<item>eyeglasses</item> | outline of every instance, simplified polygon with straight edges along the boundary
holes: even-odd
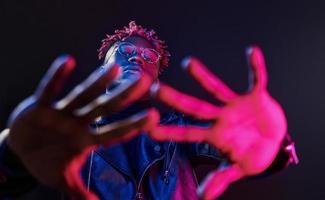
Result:
[[[117,51],[121,54],[127,57],[129,57],[135,54],[140,50],[142,58],[147,62],[150,63],[157,63],[161,57],[161,55],[155,50],[150,48],[146,48],[138,47],[128,42],[120,42],[117,47]]]

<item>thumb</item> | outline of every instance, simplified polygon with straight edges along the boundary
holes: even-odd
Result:
[[[207,200],[212,200],[217,198],[218,197],[226,190],[230,183],[234,182],[238,180],[243,177],[240,167],[235,164],[228,167],[221,169],[216,170],[210,173],[209,174],[204,180],[202,184],[198,187],[197,192],[198,195],[200,199]]]

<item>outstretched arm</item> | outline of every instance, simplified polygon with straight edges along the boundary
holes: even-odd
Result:
[[[96,131],[90,128],[90,124],[99,116],[105,116],[122,109],[139,98],[148,91],[152,81],[147,75],[131,80],[129,84],[117,89],[109,95],[102,94],[106,87],[117,77],[120,72],[119,66],[109,66],[107,71],[103,73],[96,71],[89,76],[86,80],[77,86],[65,97],[58,101],[56,99],[64,84],[64,80],[69,76],[75,66],[75,62],[73,58],[69,56],[64,56],[55,60],[44,77],[35,93],[20,104],[13,112],[9,121],[9,133],[6,139],[7,144],[12,151],[22,163],[31,175],[40,183],[66,191],[75,199],[97,199],[96,195],[90,192],[85,188],[80,176],[80,169],[90,152],[100,144],[109,145],[126,141],[137,135],[142,129],[147,129],[158,121],[159,116],[153,109],[130,117],[124,120],[103,126]]]
[[[281,146],[281,144],[287,132],[287,124],[284,112],[279,104],[271,97],[266,88],[268,80],[264,58],[261,50],[257,47],[252,47],[247,51],[248,61],[252,71],[250,91],[242,95],[238,94],[229,88],[225,83],[212,73],[196,58],[189,58],[184,61],[183,66],[190,75],[207,91],[217,99],[223,102],[225,106],[218,106],[180,92],[164,84],[160,84],[159,87],[153,87],[152,91],[155,97],[162,102],[180,111],[197,119],[213,121],[209,128],[193,127],[159,126],[153,129],[149,134],[154,138],[158,140],[169,140],[193,142],[206,142],[213,145],[224,153],[231,162],[229,167],[210,173],[203,183],[198,189],[198,193],[202,199],[213,199],[221,195],[231,182],[238,181],[241,177],[256,175],[261,173],[267,169],[275,158]]]

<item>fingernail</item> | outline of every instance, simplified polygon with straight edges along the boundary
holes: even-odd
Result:
[[[68,55],[66,62],[67,67],[70,68],[74,67],[76,65],[76,61],[75,60],[72,56]]]
[[[181,67],[185,70],[187,69],[192,59],[192,57],[191,56],[187,56],[189,57],[185,57],[182,61],[181,63]]]
[[[160,87],[159,82],[156,82],[152,84],[150,88],[150,93],[151,97],[156,97],[158,91]]]
[[[253,46],[249,46],[246,50],[246,55],[249,56],[252,54],[253,50]]]
[[[62,54],[58,56],[57,59],[63,62],[64,62],[69,59],[70,55],[68,54]]]
[[[76,62],[75,60],[71,55],[67,54],[63,54],[61,55],[55,60],[60,63],[65,63],[65,64],[68,68],[73,67],[75,66]]]
[[[55,59],[51,66],[53,70],[54,69],[55,70],[62,67],[63,69],[63,73],[66,74],[68,73],[75,67],[76,63],[75,59],[71,56],[67,54],[62,54],[64,55],[61,55]]]

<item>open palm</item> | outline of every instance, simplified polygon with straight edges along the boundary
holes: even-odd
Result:
[[[69,57],[61,57],[54,62],[41,82],[38,88],[34,94],[19,105],[12,114],[9,125],[10,131],[8,138],[8,143],[11,148],[28,170],[37,180],[43,184],[64,190],[69,193],[73,199],[98,199],[92,192],[88,191],[84,185],[80,176],[80,170],[90,152],[100,144],[109,145],[126,141],[137,135],[142,130],[154,123],[154,119],[158,120],[157,115],[154,110],[135,115],[121,121],[106,125],[95,130],[90,128],[90,124],[99,116],[108,116],[114,112],[121,110],[131,103],[135,101],[148,91],[151,84],[151,79],[147,75],[132,81],[124,87],[115,90],[110,95],[102,94],[108,84],[110,84],[117,76],[119,72],[119,66],[112,66],[104,73],[97,71],[93,73],[83,82],[74,88],[67,96],[60,100],[56,101],[57,96],[62,89],[64,81],[71,72],[75,65],[73,58]]]
[[[155,97],[166,104],[197,119],[204,120],[208,120],[213,122],[211,126],[206,128],[192,126],[188,127],[168,126],[159,126],[154,128],[149,134],[154,138],[158,140],[170,140],[192,142],[206,142],[213,145],[227,155],[231,163],[229,167],[214,171],[208,175],[198,189],[199,196],[204,199],[213,199],[221,195],[231,182],[236,181],[245,176],[258,174],[264,171],[272,162],[276,156],[286,132],[287,126],[286,119],[283,111],[279,104],[270,96],[267,90],[267,74],[264,59],[261,50],[257,47],[253,47],[248,50],[248,60],[252,70],[254,79],[252,87],[248,93],[240,95],[231,90],[227,85],[209,71],[201,62],[194,58],[189,58],[184,62],[184,66],[191,76],[207,91],[212,94],[215,98],[224,102],[224,106],[218,106],[180,92],[162,83],[154,92]]]

